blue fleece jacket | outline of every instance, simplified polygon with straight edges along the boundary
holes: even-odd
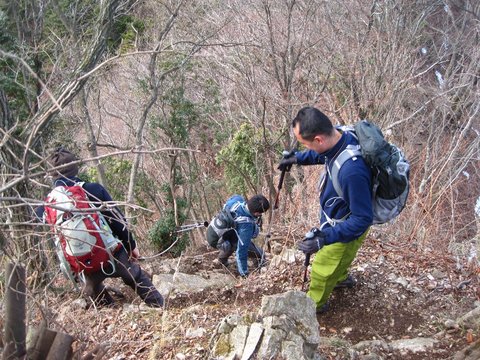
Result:
[[[126,222],[123,215],[119,209],[115,206],[114,210],[102,210],[102,213],[109,224],[113,234],[121,241],[125,248],[129,253],[136,248],[136,243],[132,235],[125,226]],[[110,194],[108,192],[100,183],[92,183],[84,182],[83,187],[91,202],[108,202],[113,201]],[[78,182],[82,182],[82,180],[76,177],[65,178],[65,176],[54,180],[54,186],[72,186]],[[39,219],[42,219],[44,211],[43,206],[36,209],[36,214]]]
[[[347,243],[357,238],[371,226],[373,219],[371,177],[371,173],[362,156],[347,160],[342,166],[338,175],[338,179],[344,195],[343,199],[339,197],[328,174],[320,195],[320,203],[322,211],[320,215],[321,230],[326,236],[326,244],[341,242]],[[320,154],[312,150],[295,153],[298,165],[310,165],[325,164],[330,170],[337,156],[348,144],[357,145],[357,140],[350,132],[343,132],[339,141],[332,149]],[[331,219],[340,219],[350,213],[344,222],[339,222],[332,226],[327,220],[326,214]]]
[[[233,213],[236,226],[236,230],[238,237],[238,243],[236,253],[237,266],[239,274],[245,277],[248,273],[248,267],[247,262],[248,256],[248,252],[252,239],[258,236],[259,229],[255,221],[255,217],[249,212],[245,199],[239,195],[233,195],[225,203],[224,208],[229,209]]]

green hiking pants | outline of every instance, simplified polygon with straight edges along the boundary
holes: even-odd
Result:
[[[348,270],[365,238],[368,232],[368,228],[360,237],[348,243],[342,243],[340,242],[325,246],[316,253],[312,265],[310,286],[307,294],[316,304],[317,309],[320,309],[327,301],[336,284],[346,279],[348,275]]]

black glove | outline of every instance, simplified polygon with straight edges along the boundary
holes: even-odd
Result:
[[[325,234],[321,232],[318,228],[312,228],[312,230],[306,234],[302,242],[298,245],[298,249],[306,254],[312,254],[316,252],[322,248],[325,244]]]
[[[279,165],[277,169],[281,171],[290,171],[292,165],[297,163],[297,159],[294,152],[293,151],[289,152],[285,150],[283,153],[283,159],[281,160]]]
[[[263,221],[262,216],[258,216],[260,217],[257,217],[255,221],[258,227],[261,229],[263,225]]]

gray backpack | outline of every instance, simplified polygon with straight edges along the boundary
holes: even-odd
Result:
[[[408,197],[409,189],[409,164],[402,151],[396,146],[386,141],[380,129],[374,124],[363,119],[352,127],[339,127],[340,130],[349,132],[358,139],[359,145],[348,145],[346,149],[339,154],[335,161],[331,171],[328,171],[334,187],[339,197],[343,197],[343,193],[338,180],[338,174],[342,166],[347,160],[358,156],[362,156],[372,172],[373,198],[373,213],[374,215],[373,224],[383,224],[393,219],[398,216],[405,206]],[[345,219],[334,219],[337,223]]]
[[[230,230],[235,228],[235,221],[233,216],[229,209],[223,208],[217,215],[213,217],[207,229],[207,240],[208,244],[212,247],[217,248],[218,242],[226,232]]]

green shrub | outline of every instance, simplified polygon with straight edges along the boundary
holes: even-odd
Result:
[[[224,147],[220,150],[217,156],[217,163],[224,166],[224,171],[229,191],[242,194],[248,193],[248,189],[259,182],[257,156],[257,147],[255,143],[255,128],[250,124],[244,123],[235,134],[232,140]]]
[[[165,251],[171,246],[171,248],[167,251],[174,256],[179,256],[187,247],[189,240],[188,235],[184,233],[179,234],[175,232],[176,228],[173,212],[165,215],[161,218],[153,225],[148,234],[149,239],[158,251]]]

